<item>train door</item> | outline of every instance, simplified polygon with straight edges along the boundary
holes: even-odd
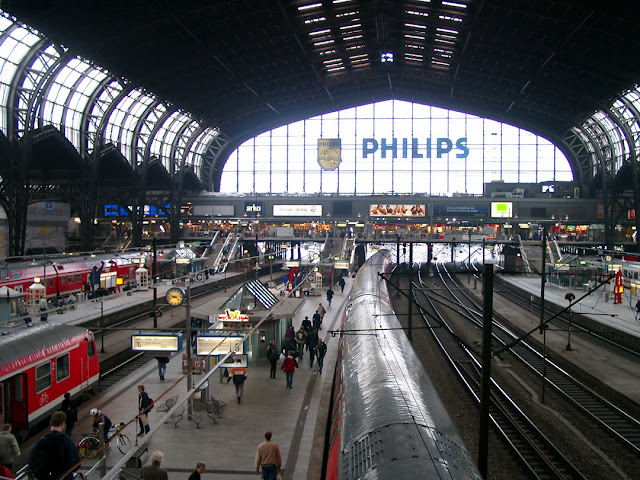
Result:
[[[12,425],[15,430],[28,429],[28,417],[27,394],[27,375],[23,373],[11,377],[10,382],[10,399],[9,404],[10,410],[9,414]]]

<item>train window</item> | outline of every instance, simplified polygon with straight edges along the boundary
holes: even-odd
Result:
[[[70,284],[74,283],[74,277],[73,275],[69,275],[68,278],[68,284]]]
[[[634,272],[634,279],[637,280],[638,280],[638,272]]]
[[[95,346],[94,341],[90,341],[88,344],[88,351],[87,355],[89,359],[94,357],[95,353]]]
[[[61,285],[66,285],[66,277],[62,276],[60,277]]]
[[[75,282],[81,282],[82,278],[80,274],[76,274],[75,277]]]
[[[36,382],[36,394],[44,390],[45,390],[51,386],[51,367],[49,362],[36,367],[36,376],[35,374]]]
[[[70,356],[68,353],[56,359],[56,382],[60,382],[65,379],[69,377],[70,373]]]
[[[54,278],[48,278],[48,284],[49,288],[53,288],[54,284]]]
[[[24,378],[23,375],[16,375],[13,377],[14,387],[14,402],[22,402],[24,401],[23,394],[23,387],[22,383]]]

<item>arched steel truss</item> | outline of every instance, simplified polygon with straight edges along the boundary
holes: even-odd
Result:
[[[9,142],[17,143],[34,130],[46,126],[54,126],[72,143],[89,168],[98,160],[100,151],[108,144],[114,145],[131,166],[132,173],[139,176],[137,187],[144,187],[146,167],[151,160],[159,160],[174,180],[170,193],[176,200],[181,197],[181,175],[192,169],[207,190],[217,190],[224,165],[233,148],[246,139],[230,138],[214,126],[207,125],[142,89],[73,54],[67,47],[53,44],[39,33],[7,16],[0,15],[0,45],[4,46],[0,60],[0,115],[0,124]],[[630,208],[638,206],[637,160],[640,149],[640,90],[636,89],[622,93],[612,104],[594,113],[557,140],[570,159],[576,183],[585,195],[602,195],[608,244],[613,241],[612,229],[617,219]],[[634,184],[632,197],[620,201],[620,192],[616,191],[615,175],[626,161],[632,166]],[[15,193],[16,185],[11,188],[3,187],[3,194]],[[29,180],[20,179],[21,187],[28,190]]]

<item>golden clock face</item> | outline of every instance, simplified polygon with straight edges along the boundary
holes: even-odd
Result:
[[[181,289],[177,287],[173,287],[166,291],[165,297],[169,305],[174,306],[178,306],[182,304],[185,298],[185,292]]]

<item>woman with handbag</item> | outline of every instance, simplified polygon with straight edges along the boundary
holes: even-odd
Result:
[[[244,368],[232,368],[230,371],[230,375],[232,376],[233,382],[235,386],[238,403],[241,403],[241,398],[243,394],[243,386],[247,376],[247,370]]]

